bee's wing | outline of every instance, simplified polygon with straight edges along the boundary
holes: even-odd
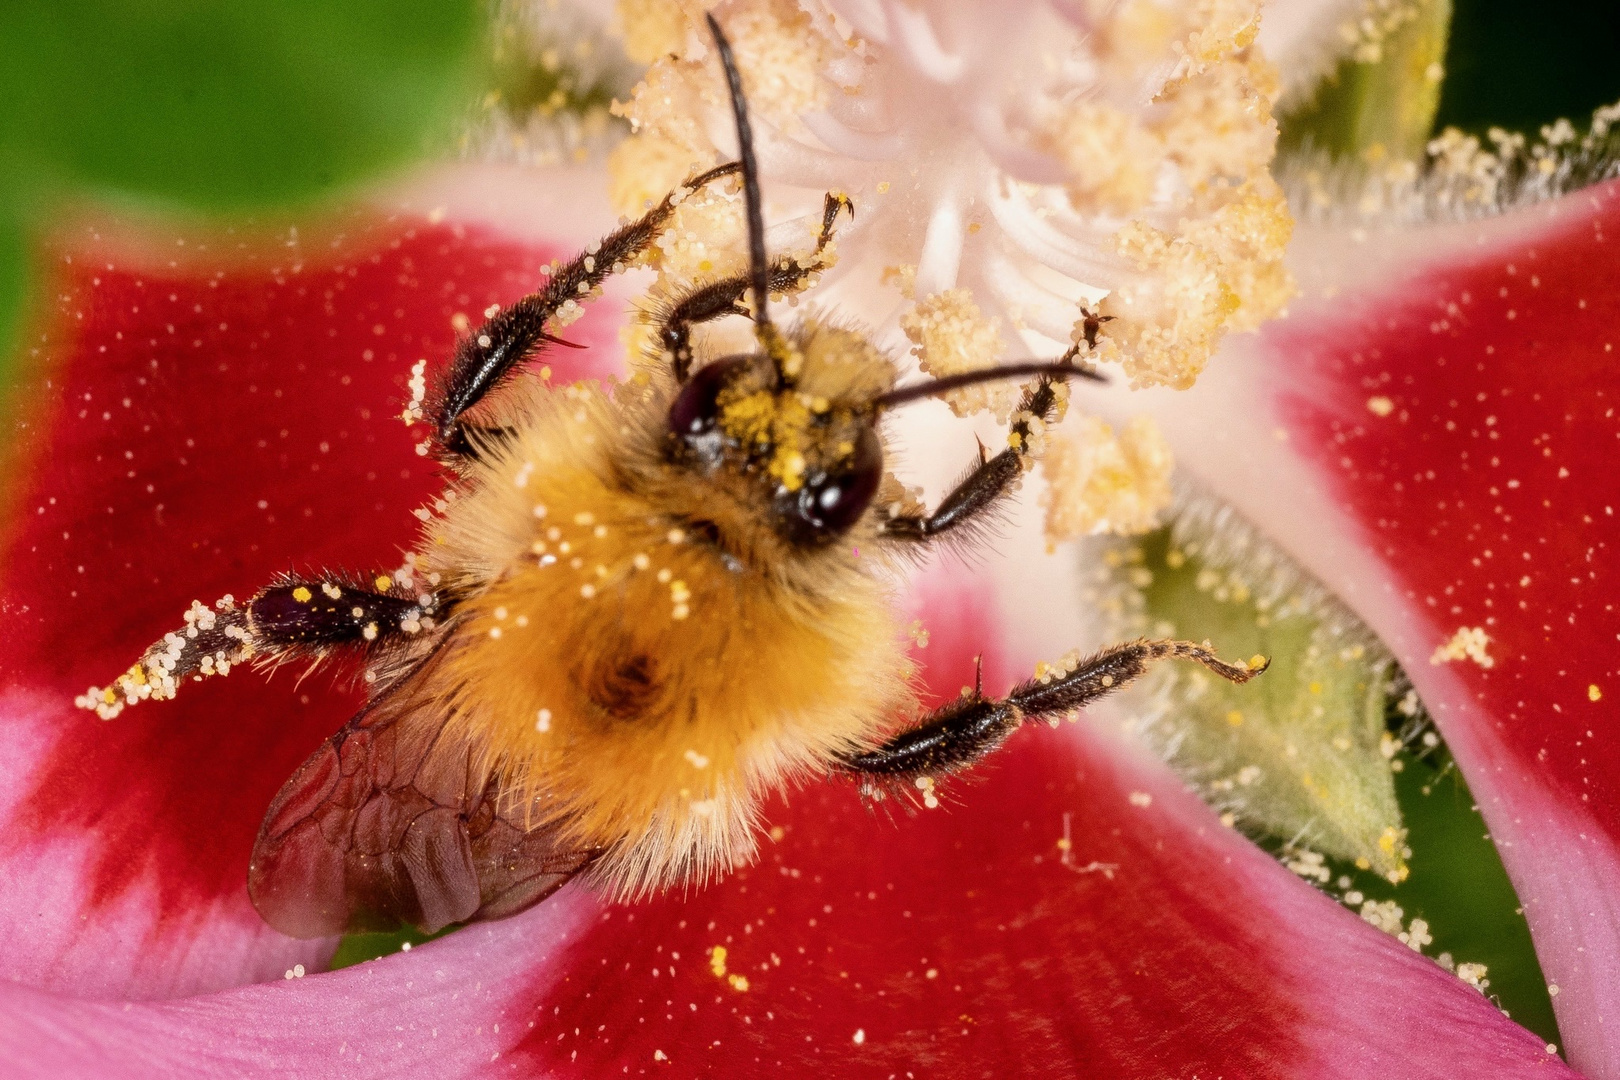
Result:
[[[249,872],[249,895],[267,923],[299,939],[396,928],[405,923],[431,933],[450,923],[514,915],[551,894],[600,853],[560,843],[554,827],[527,828],[504,811],[495,782],[474,780],[470,745],[445,733],[450,707],[420,694],[421,670],[356,716],[298,769],[273,800],[257,837]]]

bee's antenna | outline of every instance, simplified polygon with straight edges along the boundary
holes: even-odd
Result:
[[[1067,361],[1052,362],[1029,362],[1001,365],[953,374],[922,383],[894,389],[875,397],[871,404],[877,410],[887,409],[977,383],[1033,375],[1061,378],[1079,377],[1106,384],[1107,378],[1089,367],[1082,367]]]
[[[769,285],[769,266],[765,251],[763,218],[758,170],[740,74],[729,43],[712,13],[706,13],[706,18],[717,47],[721,63],[726,75],[738,137],[747,220],[749,247],[751,288],[754,298],[754,319],[763,339],[770,341],[771,329],[767,308]]]

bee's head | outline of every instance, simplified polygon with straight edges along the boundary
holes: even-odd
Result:
[[[726,472],[759,486],[758,498],[769,505],[774,529],[787,543],[806,548],[823,547],[849,532],[863,517],[882,483],[884,453],[877,426],[882,410],[975,382],[1032,374],[1061,377],[1095,374],[1068,363],[1006,365],[958,374],[908,388],[893,388],[895,365],[860,334],[809,321],[787,336],[769,319],[769,277],[758,170],[740,75],[726,37],[711,13],[706,17],[726,78],[737,131],[749,246],[749,278],[758,351],[715,359],[693,373],[678,392],[669,413],[671,459],[710,477]]]
[[[851,531],[870,505],[884,477],[884,445],[877,426],[885,410],[977,382],[1034,374],[1049,378],[1096,377],[1093,372],[1067,362],[1000,365],[894,389],[894,362],[856,331],[811,320],[771,342],[769,351],[731,355],[706,363],[689,378],[671,404],[668,423],[671,459],[711,477],[723,470],[751,481],[759,505],[768,505],[774,529],[786,542],[803,547],[822,547]]]
[[[763,352],[722,357],[697,370],[676,396],[669,413],[670,437],[676,458],[709,474],[725,467],[750,478],[767,504],[774,528],[789,544],[820,547],[847,533],[861,518],[881,484],[884,472],[876,401],[892,381],[892,364],[856,332],[808,324],[785,346],[799,362],[794,378],[782,377],[780,358]]]

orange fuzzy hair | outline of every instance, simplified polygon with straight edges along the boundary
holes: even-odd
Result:
[[[773,531],[753,478],[695,473],[664,458],[668,406],[676,388],[665,376],[642,374],[610,395],[587,383],[551,390],[536,385],[509,437],[489,443],[417,553],[417,566],[463,596],[429,681],[410,689],[416,706],[449,717],[443,736],[475,746],[475,768],[498,775],[506,798],[534,825],[558,829],[566,842],[608,850],[594,871],[620,895],[635,895],[720,873],[752,858],[757,799],[795,776],[826,770],[835,756],[871,746],[891,719],[915,709],[901,634],[891,614],[880,545],[860,526],[837,543],[812,550],[790,546]],[[856,334],[810,321],[792,335],[805,363],[797,388],[805,399],[865,400],[894,383],[893,364]]]

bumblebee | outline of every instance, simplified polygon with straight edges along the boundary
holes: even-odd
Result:
[[[464,339],[430,393],[418,367],[410,418],[425,420],[449,481],[404,569],[386,575],[281,576],[245,601],[200,605],[112,685],[78,700],[108,719],[132,702],[172,697],[182,683],[244,663],[361,656],[369,701],[287,781],[267,811],[250,863],[249,895],[269,925],[296,937],[499,918],[529,908],[581,873],[624,898],[713,877],[753,858],[761,799],[790,781],[837,772],[857,777],[866,796],[922,791],[989,754],[1024,722],[1070,713],[1128,684],[1159,658],[1189,658],[1238,683],[1265,667],[1221,662],[1205,645],[1144,639],[1119,645],[991,698],[976,689],[894,731],[894,718],[919,712],[888,589],[910,553],[950,538],[974,537],[1030,467],[1032,436],[1061,409],[1067,378],[1097,378],[1070,353],[1057,362],[1006,365],[898,387],[899,364],[856,331],[813,311],[786,329],[769,319],[768,297],[800,291],[816,275],[849,199],[830,193],[812,251],[768,259],[747,108],[729,44],[710,17],[737,124],[740,161],[705,171],[550,275],[541,289],[488,317]],[[656,371],[608,389],[587,382],[558,388],[518,377],[607,278],[647,253],[686,196],[723,180],[741,181],[748,221],[749,270],[684,291],[656,314]],[[885,470],[884,415],[907,403],[981,380],[1034,376],[1012,421],[1007,448],[980,459],[934,510],[918,507]],[[694,347],[694,328],[730,316],[752,317],[755,349],[711,357]]]

